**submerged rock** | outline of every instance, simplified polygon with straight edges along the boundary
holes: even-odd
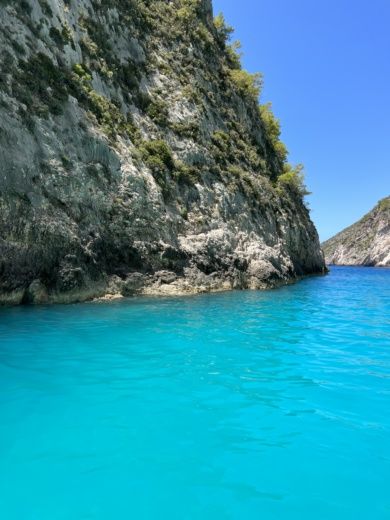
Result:
[[[225,29],[213,22],[210,0],[137,1],[133,0],[87,0],[60,3],[53,0],[28,0],[18,3],[5,0],[0,3],[0,303],[80,301],[110,294],[172,294],[240,288],[263,288],[286,282],[300,275],[323,272],[324,263],[316,231],[297,185],[286,181],[285,154],[269,112],[263,108],[259,112],[254,78],[242,71],[224,36]]]

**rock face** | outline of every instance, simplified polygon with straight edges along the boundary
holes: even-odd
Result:
[[[381,200],[372,210],[356,223],[336,235],[332,238],[322,244],[326,259],[327,264],[346,265],[379,266],[390,266],[390,196]]]
[[[226,42],[225,28],[214,24],[210,0],[0,0],[0,303],[34,303],[80,301],[105,295],[168,294],[238,288],[266,288],[305,274],[324,272],[324,262],[315,229],[296,185],[283,178],[285,158],[268,120],[260,114],[252,79],[241,70],[235,53]]]

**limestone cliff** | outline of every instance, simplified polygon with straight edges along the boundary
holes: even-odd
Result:
[[[256,79],[242,71],[237,56],[227,40],[228,28],[213,21],[211,0],[0,0],[0,302],[7,303],[58,301],[78,301],[106,294],[162,293],[166,294],[238,288],[262,288],[289,281],[300,275],[324,271],[324,263],[316,231],[303,202],[300,188],[285,164],[285,152],[279,141],[276,122],[264,108],[258,109]]]
[[[322,244],[326,259],[327,264],[346,265],[379,266],[390,266],[390,196],[381,200],[372,210],[356,223],[340,232],[332,238]]]

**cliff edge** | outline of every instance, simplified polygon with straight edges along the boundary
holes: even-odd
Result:
[[[229,43],[230,30],[221,17],[214,21],[210,0],[24,0],[19,2],[0,0],[0,302],[8,304],[80,301],[105,295],[170,294],[238,288],[265,288],[289,281],[301,275],[323,272],[325,267],[317,233],[304,204],[299,174],[286,163],[286,151],[279,139],[279,126],[268,106],[258,106],[260,78],[242,70],[234,46]]]
[[[327,264],[344,265],[379,266],[390,266],[390,197],[386,197],[380,201],[372,210],[356,223],[340,232],[332,238],[322,244]]]

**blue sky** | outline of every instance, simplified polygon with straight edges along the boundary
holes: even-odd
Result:
[[[228,23],[237,29],[233,37],[242,41],[243,66],[252,72],[263,72],[265,84],[261,102],[271,101],[275,115],[281,119],[282,137],[290,152],[290,162],[303,162],[306,170],[306,182],[312,194],[308,200],[321,240],[326,239],[358,219],[373,207],[378,200],[390,194],[390,0],[218,0],[214,0],[214,13],[223,12]]]

